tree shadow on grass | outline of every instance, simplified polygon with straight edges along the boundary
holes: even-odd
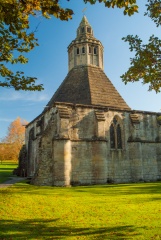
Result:
[[[106,191],[108,192],[108,197],[110,194],[110,196],[114,195],[115,196],[119,195],[119,196],[123,195],[127,195],[132,194],[130,195],[141,194],[152,194],[156,195],[156,194],[161,194],[161,187],[161,182],[152,182],[150,183],[144,183],[118,184],[103,185],[87,186],[81,189],[80,189],[76,187],[75,190],[75,191],[80,192],[86,192],[90,191],[90,193],[95,194],[100,194],[105,195]],[[160,195],[160,199],[161,197],[161,195]]]
[[[80,186],[68,188],[59,187],[37,186],[32,185],[23,183],[19,183],[10,188],[1,190],[1,194],[5,194],[10,192],[13,194],[19,193],[22,194],[26,194],[30,193],[30,195],[42,195],[56,196],[54,195],[64,196],[64,194],[68,195],[69,194],[74,197],[77,196],[82,196],[82,198],[85,194],[87,197],[89,193],[90,196],[95,196],[95,195],[103,197],[107,195],[108,197],[111,196],[118,197],[130,195],[141,195],[137,199],[138,203],[140,201],[144,201],[161,200],[161,182],[156,182],[152,183],[122,184],[100,185],[84,186]],[[140,197],[144,195],[150,195],[143,199]]]
[[[58,189],[62,191],[64,194],[64,189],[65,191],[76,192],[89,192],[95,194],[102,194],[104,195],[108,190],[108,195],[117,195],[136,194],[145,194],[143,193],[149,194],[147,193],[161,194],[161,182],[155,182],[151,183],[145,183],[117,184],[98,185],[82,186],[73,187],[69,188],[59,187],[38,186],[30,185],[34,193],[34,190],[40,190],[45,189],[51,191],[51,192],[55,190],[53,189]],[[24,186],[17,186],[17,191],[19,187],[24,189],[25,191],[26,187]]]
[[[135,236],[139,235],[136,230],[133,226],[129,226],[107,227],[101,227],[96,228],[92,227],[89,228],[85,227],[76,227],[68,225],[66,226],[61,224],[61,222],[57,219],[32,219],[28,220],[21,221],[9,220],[0,220],[0,240],[13,239],[64,239],[69,238],[76,239],[85,237],[89,239],[98,239],[96,240],[104,239],[117,240],[130,239]]]

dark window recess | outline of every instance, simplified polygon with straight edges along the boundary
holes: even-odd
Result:
[[[85,30],[83,26],[81,29],[81,33],[84,33],[84,29]]]
[[[94,54],[97,54],[97,49],[98,48],[94,47]]]
[[[40,139],[39,143],[39,147],[42,147],[42,139]]]
[[[115,148],[115,133],[113,123],[110,127],[110,142],[111,148]]]
[[[85,53],[85,47],[82,47],[82,53]]]
[[[111,149],[122,149],[122,140],[121,127],[116,117],[114,117],[112,124],[111,122],[110,131],[110,143]]]
[[[117,126],[117,147],[118,149],[122,149],[122,145],[121,132],[121,128],[119,124]]]
[[[116,126],[117,123],[117,121],[116,117],[114,117],[113,122]]]
[[[87,27],[87,32],[90,33],[91,33],[91,28],[89,27]]]
[[[29,141],[34,140],[35,139],[34,134],[34,127],[32,127],[29,132]]]
[[[39,127],[40,127],[40,134],[44,129],[44,116],[37,122],[36,126]]]
[[[77,48],[77,54],[79,54],[79,48]]]
[[[92,53],[92,50],[90,46],[89,49],[89,53]]]

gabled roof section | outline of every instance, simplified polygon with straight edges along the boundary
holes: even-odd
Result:
[[[46,106],[50,107],[56,102],[62,102],[78,104],[91,105],[97,105],[116,108],[121,109],[130,110],[130,108],[118,92],[111,82],[107,77],[101,68],[92,66],[79,66],[74,68],[70,71],[65,79]]]

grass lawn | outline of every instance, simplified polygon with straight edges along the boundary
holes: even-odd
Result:
[[[2,161],[4,162],[0,163],[0,183],[4,182],[5,181],[12,175],[13,169],[17,168],[17,164],[16,162],[6,161]]]
[[[161,239],[161,182],[156,183],[121,184],[119,185],[105,185],[67,188],[49,187],[43,187],[33,186],[26,183],[18,183],[9,188],[4,188],[0,189],[0,197],[1,201],[0,208],[0,239],[72,239],[107,239],[112,240],[135,239],[156,240]]]

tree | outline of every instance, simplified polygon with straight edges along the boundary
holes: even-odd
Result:
[[[141,39],[136,35],[137,36],[128,35],[128,36],[123,38],[124,41],[129,43],[130,47],[129,46],[130,51],[134,51],[135,52],[135,56],[134,57],[130,59],[130,62],[131,66],[126,73],[121,76],[122,79],[125,83],[132,82],[140,81],[141,80],[143,84],[149,84],[149,90],[154,90],[157,92],[155,93],[160,92],[161,84],[161,40],[157,37],[153,36],[155,35],[150,36],[149,41],[147,44],[143,44]],[[158,28],[161,24],[161,4],[160,0],[148,0],[148,4],[146,4],[147,8],[147,12],[144,14],[148,16],[153,20]]]
[[[12,72],[7,65],[20,63],[24,64],[28,62],[28,60],[24,54],[28,53],[38,45],[38,40],[35,36],[35,32],[29,32],[30,28],[30,16],[35,16],[39,14],[48,19],[53,16],[62,20],[68,20],[72,18],[73,13],[72,9],[65,9],[61,7],[61,0],[1,0],[0,7],[0,69],[0,77],[1,75],[0,84],[1,87],[13,88],[16,90],[28,90],[33,91],[37,90],[39,91],[43,90],[42,84],[36,85],[36,77],[26,77],[22,71]],[[138,10],[138,6],[136,4],[136,0],[82,0],[86,3],[88,2],[94,4],[97,2],[105,4],[105,7],[116,7],[124,9],[124,14],[131,15]]]
[[[68,20],[72,18],[73,13],[72,9],[64,9],[61,5],[61,0],[1,0],[0,7],[0,33],[2,37],[0,39],[0,75],[5,80],[0,80],[0,86],[5,87],[12,87],[16,90],[29,90],[31,91],[36,90],[40,91],[44,88],[41,84],[35,85],[36,77],[25,77],[23,72],[18,71],[15,73],[10,70],[5,64],[27,63],[28,59],[23,55],[38,46],[38,40],[35,36],[35,32],[28,32],[30,28],[30,24],[29,17],[39,14],[48,19],[53,16],[62,20]],[[128,35],[122,39],[126,42],[129,42],[130,50],[135,52],[135,57],[130,60],[131,66],[127,72],[121,76],[122,80],[126,83],[133,82],[141,80],[143,84],[149,83],[149,90],[155,89],[156,93],[160,91],[161,83],[161,41],[159,38],[152,35],[149,39],[149,44],[143,44],[141,39],[137,36]],[[123,8],[123,13],[130,16],[137,12],[138,12],[137,0],[83,0],[86,4],[87,2],[94,4],[97,2],[102,3],[108,8],[112,7]],[[145,14],[153,20],[158,28],[161,24],[161,4],[160,0],[147,0],[147,5],[146,3],[147,10]]]
[[[1,142],[0,145],[0,160],[2,164],[2,161],[7,160],[8,160],[7,150],[7,146],[6,145],[8,144],[4,143]]]
[[[24,143],[25,139],[25,126],[27,123],[27,121],[25,120],[23,120],[19,117],[13,121],[8,128],[8,133],[4,140],[3,139],[3,144],[0,145],[3,145],[5,153],[5,157],[7,157],[7,159],[11,159],[13,160],[18,159],[18,156],[21,148]],[[6,151],[7,149],[7,153],[6,155]]]

